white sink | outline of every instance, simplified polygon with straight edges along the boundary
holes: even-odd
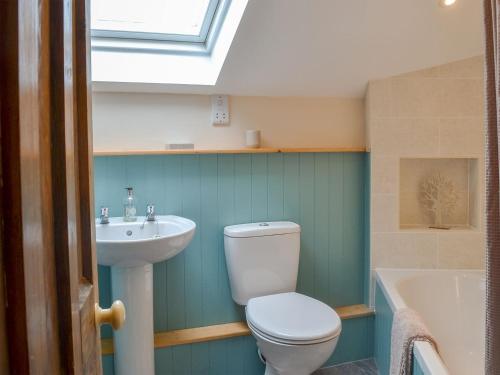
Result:
[[[122,218],[110,218],[109,224],[96,224],[97,259],[99,264],[108,266],[131,267],[138,266],[160,262],[173,257],[186,248],[194,236],[196,225],[193,221],[177,216],[170,215],[168,216],[157,216],[155,221],[151,222],[145,221],[145,217],[138,217],[137,222],[124,222]]]
[[[193,221],[181,217],[168,215],[170,216],[157,216],[155,222],[147,222],[144,217],[138,217],[137,222],[124,222],[122,218],[110,218],[108,224],[96,224],[97,259],[99,264],[111,266],[111,284],[112,298],[122,300],[127,310],[127,319],[122,329],[114,333],[114,343],[115,353],[114,357],[115,373],[121,375],[154,375],[154,337],[153,314],[153,264],[173,257],[186,248],[194,236],[196,225]]]

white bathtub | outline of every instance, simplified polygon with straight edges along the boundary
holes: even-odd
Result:
[[[425,374],[439,375],[443,374],[460,375],[479,375],[484,374],[485,299],[485,282],[484,271],[475,270],[471,271],[453,270],[408,270],[378,269],[376,273],[377,283],[384,295],[393,313],[401,308],[406,307],[412,308],[419,313],[438,343],[439,355],[435,352],[430,344],[421,342],[415,344],[415,355],[419,365]]]

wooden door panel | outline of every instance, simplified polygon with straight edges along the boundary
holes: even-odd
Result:
[[[75,17],[78,21],[75,26],[75,39],[76,47],[75,56],[76,60],[74,85],[76,90],[77,120],[77,131],[78,149],[88,151],[86,155],[79,154],[79,174],[80,186],[86,187],[80,190],[80,200],[91,204],[80,205],[80,218],[82,222],[81,245],[83,249],[87,249],[87,254],[81,260],[82,275],[88,280],[92,280],[93,284],[97,282],[97,263],[95,245],[95,235],[93,183],[93,144],[92,139],[93,135],[92,128],[91,72],[90,41],[90,0],[76,2],[75,11]]]
[[[88,16],[88,2],[67,0],[55,2],[52,14],[55,19],[62,22],[53,21],[52,25],[59,29],[61,48],[56,48],[54,58],[58,62],[53,65],[53,76],[58,76],[58,84],[52,103],[53,112],[57,114],[60,125],[53,132],[52,142],[55,148],[53,163],[55,186],[53,191],[55,212],[63,211],[62,220],[55,220],[56,232],[63,233],[56,246],[61,272],[58,279],[68,280],[69,289],[65,284],[59,294],[60,313],[66,317],[62,322],[61,331],[70,333],[71,342],[67,342],[65,357],[67,372],[72,368],[75,373],[92,374],[101,373],[100,359],[99,332],[94,320],[94,307],[97,297],[97,283],[94,241],[94,225],[92,211],[93,204],[91,167],[92,163],[89,87],[89,33],[86,17]],[[65,196],[59,203],[56,197]]]
[[[75,160],[74,156],[75,152],[73,127],[74,123],[73,110],[73,82],[72,29],[71,25],[73,21],[71,3],[67,0],[56,0],[50,4],[51,30],[51,109],[52,121],[51,143],[53,148],[52,155],[52,170],[55,243],[55,250],[57,266],[56,275],[58,282],[57,287],[59,318],[59,328],[61,332],[61,349],[64,353],[62,360],[63,369],[68,373],[81,374],[81,353],[78,293],[78,281],[75,283],[75,276],[79,275],[78,258],[78,242],[76,196]]]
[[[74,31],[75,52],[74,56],[77,63],[74,67],[74,80],[76,111],[75,133],[77,141],[76,146],[78,150],[78,169],[80,210],[78,216],[80,220],[80,250],[79,265],[81,275],[80,282],[80,316],[82,339],[82,361],[84,374],[102,374],[100,339],[100,331],[95,322],[94,313],[94,306],[98,299],[98,291],[97,262],[95,244],[95,224],[93,210],[94,206],[93,185],[93,160],[91,95],[90,32],[90,0],[75,2],[74,14],[76,20]]]
[[[96,288],[89,284],[80,284],[80,304],[79,308],[80,312],[80,321],[82,360],[82,374],[102,374],[101,363],[101,357],[100,346],[95,344],[100,340],[99,330],[96,327],[94,316],[94,311],[95,301],[98,299],[96,293]]]
[[[4,254],[4,269],[6,288],[6,319],[10,368],[13,374],[44,373],[60,373],[60,360],[58,348],[59,340],[57,313],[56,286],[52,223],[51,164],[50,145],[45,141],[50,138],[50,112],[46,107],[50,101],[49,7],[47,2],[38,3],[33,1],[8,1],[0,1],[2,20],[0,27],[0,79],[2,85],[0,91],[1,142],[2,170],[3,174],[2,195],[4,218],[1,225]]]
[[[6,310],[10,369],[13,374],[101,374],[99,330],[95,323],[94,306],[98,296],[94,233],[92,183],[92,154],[90,102],[89,16],[89,2],[73,0],[0,0],[0,12],[3,16],[0,25],[0,83],[0,142],[3,185],[1,183],[2,212],[7,213],[9,220],[2,220],[0,224],[2,249],[6,249],[4,256],[8,308]]]

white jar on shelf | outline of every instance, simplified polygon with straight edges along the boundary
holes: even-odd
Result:
[[[245,134],[246,146],[252,148],[259,148],[260,146],[261,141],[260,130],[246,130]]]

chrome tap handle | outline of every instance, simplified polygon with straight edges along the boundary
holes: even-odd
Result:
[[[100,224],[108,224],[109,222],[109,208],[105,207],[101,207],[100,216]]]
[[[153,204],[148,204],[146,208],[146,217],[147,221],[154,221],[156,220],[155,213],[155,208]]]

